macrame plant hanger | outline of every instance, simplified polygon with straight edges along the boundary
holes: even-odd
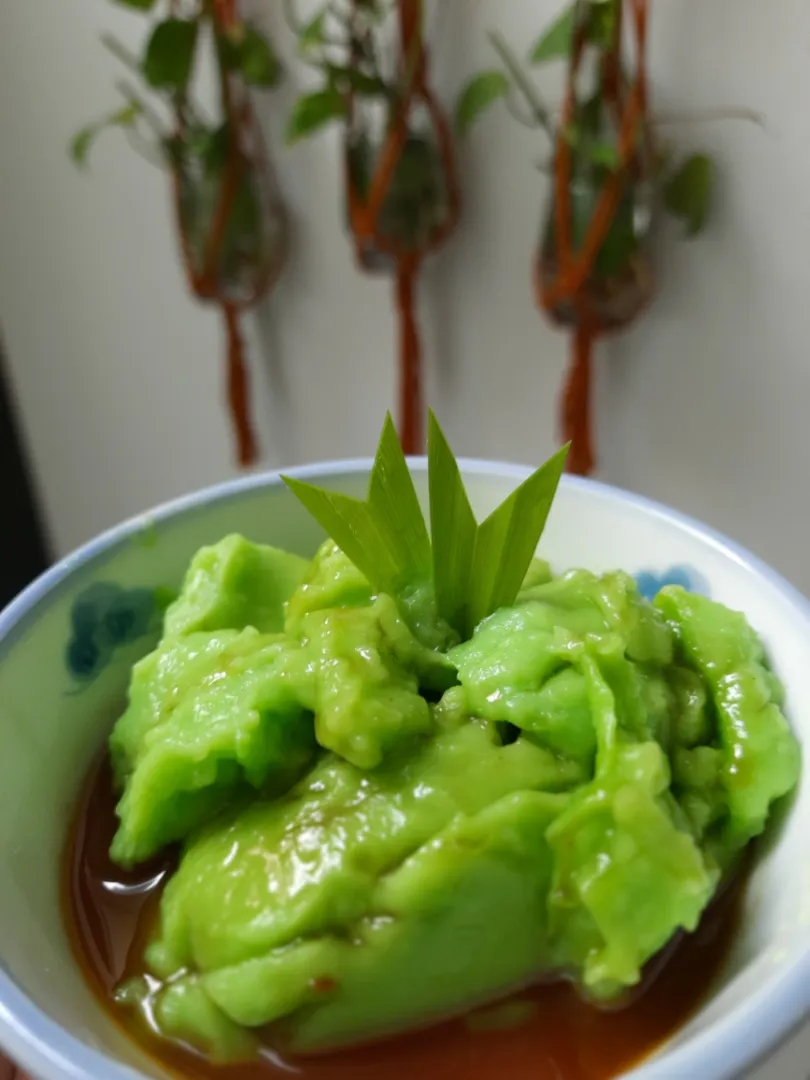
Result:
[[[553,217],[556,242],[555,272],[544,272],[539,259],[536,265],[536,292],[540,306],[557,322],[572,328],[572,355],[561,404],[563,439],[572,443],[567,470],[580,475],[589,475],[594,467],[591,401],[592,355],[595,342],[604,334],[632,320],[641,308],[641,304],[624,322],[607,321],[593,301],[591,286],[597,257],[609,233],[627,186],[645,175],[648,166],[649,130],[646,54],[648,7],[647,0],[618,0],[613,38],[600,57],[601,96],[616,118],[618,163],[609,173],[595,203],[594,211],[580,247],[574,248],[572,221],[572,160],[575,151],[569,134],[576,115],[578,77],[586,43],[583,15],[586,2],[580,0],[564,101],[555,147]],[[636,52],[635,70],[632,82],[627,79],[622,59],[624,7],[629,7]],[[648,299],[652,290],[648,287],[644,300]]]
[[[428,83],[428,58],[423,36],[423,0],[397,0],[399,35],[399,68],[401,95],[394,109],[366,191],[360,189],[351,167],[347,141],[346,164],[349,221],[359,266],[369,269],[368,251],[372,250],[388,256],[394,265],[396,278],[395,294],[400,336],[399,400],[399,426],[402,445],[407,454],[423,453],[424,433],[421,349],[415,313],[417,280],[422,261],[444,243],[456,226],[460,203],[458,182],[450,127]],[[381,216],[392,189],[411,128],[410,122],[414,109],[420,106],[426,110],[439,156],[447,198],[447,212],[426,237],[412,245],[392,236],[382,227]],[[355,119],[357,104],[353,90],[349,99],[349,130]],[[363,0],[353,0],[356,8]]]
[[[224,319],[227,348],[227,397],[231,416],[239,466],[248,467],[257,460],[257,445],[251,417],[250,388],[239,318],[268,295],[278,277],[286,255],[286,219],[251,101],[249,91],[239,73],[219,65],[223,130],[227,136],[221,179],[211,205],[210,219],[202,243],[195,244],[190,226],[189,201],[199,180],[189,171],[182,149],[173,165],[174,201],[184,265],[190,290],[199,300],[219,307]],[[214,30],[224,38],[240,32],[241,21],[236,0],[213,0]],[[255,202],[259,214],[240,227],[235,217],[246,192]],[[182,148],[188,127],[181,100],[175,107],[175,144]]]

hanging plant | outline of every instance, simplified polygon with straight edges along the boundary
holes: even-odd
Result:
[[[590,405],[592,344],[603,335],[627,327],[643,311],[655,291],[650,249],[651,232],[661,207],[683,221],[687,236],[697,236],[707,223],[712,197],[715,167],[706,154],[697,154],[675,163],[659,140],[649,111],[646,57],[648,0],[575,0],[541,36],[522,63],[498,32],[489,35],[503,66],[480,73],[464,89],[457,103],[456,126],[463,132],[494,103],[501,99],[519,120],[544,132],[551,148],[552,193],[534,263],[534,283],[538,303],[554,323],[572,331],[573,355],[562,398],[562,438],[572,443],[567,469],[580,475],[593,472],[594,458]],[[568,60],[566,87],[561,113],[556,117],[544,102],[526,68],[558,59]],[[635,48],[632,58],[626,55],[624,29],[629,16]]]
[[[199,300],[217,305],[224,315],[227,338],[227,392],[240,466],[249,466],[256,461],[257,449],[249,409],[249,386],[238,316],[267,296],[280,271],[287,251],[287,220],[250,100],[250,88],[272,89],[280,79],[280,66],[271,42],[255,25],[240,18],[235,0],[118,0],[119,4],[151,15],[150,31],[141,57],[133,56],[116,40],[106,35],[102,41],[121,63],[126,75],[116,84],[123,102],[117,110],[78,131],[71,143],[71,154],[76,164],[83,165],[96,138],[108,128],[123,128],[135,148],[154,163],[166,168],[172,177],[175,211],[183,260],[190,289]],[[219,89],[218,117],[211,119],[195,100],[191,84],[202,52],[206,50],[213,56]]]
[[[415,317],[415,284],[423,259],[449,238],[459,215],[459,193],[450,129],[429,85],[422,0],[348,0],[343,6],[329,2],[307,23],[300,23],[290,2],[286,4],[288,20],[296,33],[300,57],[319,71],[323,86],[297,100],[289,118],[288,142],[295,143],[336,120],[343,125],[346,217],[360,267],[368,271],[387,271],[395,274],[397,307],[400,323],[400,438],[406,453],[422,453],[424,441],[420,342]],[[393,60],[386,55],[395,16],[397,43]]]

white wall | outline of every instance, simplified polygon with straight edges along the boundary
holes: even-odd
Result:
[[[100,30],[113,29],[136,45],[141,19],[101,0],[0,2],[0,323],[56,548],[63,552],[112,522],[172,495],[231,475],[231,445],[220,393],[223,358],[219,320],[187,297],[176,254],[166,182],[113,134],[99,146],[88,175],[77,174],[64,153],[71,132],[110,103],[114,66],[96,41]],[[660,299],[635,330],[600,350],[597,404],[602,477],[691,511],[746,542],[810,592],[805,543],[810,516],[806,463],[810,446],[810,273],[810,8],[804,0],[654,0],[652,58],[657,108],[669,111],[745,105],[765,114],[768,130],[737,122],[681,126],[675,134],[685,148],[707,147],[721,164],[722,187],[716,220],[706,237],[688,245],[665,233]],[[528,269],[547,186],[533,165],[541,144],[498,111],[481,125],[462,150],[465,220],[451,246],[428,267],[420,293],[431,398],[459,452],[537,462],[553,448],[557,398],[567,346],[533,308]],[[281,284],[252,327],[257,417],[267,466],[372,452],[384,409],[394,400],[394,339],[388,284],[356,273],[342,232],[336,134],[286,152],[278,135],[302,72],[293,64],[285,89],[261,105],[295,223],[295,250]],[[492,61],[482,31],[497,23],[516,44],[528,44],[559,0],[441,0],[443,29],[434,56],[438,87],[449,103],[467,74]],[[287,49],[276,0],[255,0]],[[557,78],[550,70],[543,83],[552,96]]]

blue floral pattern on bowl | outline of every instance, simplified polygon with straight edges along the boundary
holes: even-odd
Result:
[[[115,583],[97,582],[85,589],[74,601],[71,611],[71,636],[65,651],[65,663],[73,679],[84,684],[92,682],[105,668],[116,650],[156,631],[159,627],[166,608],[173,597],[170,591],[165,589],[125,588]]]
[[[690,566],[682,565],[675,565],[660,573],[649,571],[642,571],[635,575],[636,584],[642,596],[649,600],[653,599],[661,589],[667,586],[679,586],[688,591],[708,596],[709,592],[708,582],[699,572]]]

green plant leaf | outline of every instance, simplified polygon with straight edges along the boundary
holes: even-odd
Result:
[[[238,68],[247,84],[271,89],[279,83],[281,74],[280,62],[269,40],[255,28],[247,26],[242,40],[238,48]]]
[[[695,154],[685,160],[664,185],[663,195],[665,208],[673,215],[683,220],[687,237],[693,237],[699,234],[705,227],[710,211],[715,179],[715,168],[712,159],[704,154]]]
[[[571,52],[576,24],[576,4],[571,4],[547,27],[530,51],[528,60],[533,64],[540,64],[556,59],[567,58]]]
[[[239,43],[229,34],[218,33],[216,36],[216,44],[218,56],[221,64],[227,72],[234,72],[239,70],[240,62],[240,54]]]
[[[287,124],[286,141],[291,144],[314,133],[333,120],[347,118],[347,105],[345,97],[335,88],[329,87],[299,98],[293,107]]]
[[[369,486],[368,503],[379,531],[397,565],[402,568],[405,583],[429,579],[431,571],[431,548],[430,539],[408,465],[392,417],[388,412],[383,428]]]
[[[101,120],[87,125],[75,134],[69,143],[69,154],[74,163],[79,166],[85,165],[92,146],[98,136],[105,130],[111,127],[127,128],[133,126],[142,112],[142,108],[139,103],[132,101]]]
[[[197,38],[198,25],[196,21],[171,18],[157,23],[148,42],[142,63],[142,72],[147,83],[155,89],[182,91],[187,86],[192,72]]]
[[[128,102],[106,118],[105,126],[112,126],[122,128],[131,127],[143,113],[143,106],[137,101],[128,101]]]
[[[367,503],[338,493],[325,490],[294,478],[283,476],[282,478],[289,489],[364,575],[377,587],[386,590],[399,580],[399,575],[393,560],[377,530]]]
[[[589,159],[592,164],[603,167],[613,172],[620,167],[621,161],[617,146],[613,143],[596,141],[588,142],[586,150]]]
[[[284,476],[286,485],[375,587],[401,600],[413,586],[432,582],[439,614],[455,630],[468,637],[476,625],[491,612],[514,601],[537,548],[566,461],[568,446],[564,447],[530,477],[478,527],[456,461],[433,413],[429,418],[429,476],[432,546],[413,482],[390,416],[386,418],[365,502]]]
[[[69,145],[69,154],[74,163],[79,166],[85,165],[92,145],[100,131],[99,123],[92,123],[79,130],[72,138]]]
[[[470,81],[459,96],[455,112],[455,124],[460,133],[464,134],[478,118],[499,99],[504,98],[510,91],[510,82],[506,75],[498,69],[493,69],[482,72]]]
[[[388,96],[389,91],[386,83],[380,76],[370,75],[349,67],[346,73],[347,80],[354,91],[361,96],[371,97]]]
[[[298,43],[299,49],[303,54],[324,44],[325,36],[325,26],[327,11],[325,6],[314,15],[311,20],[302,27],[298,36]]]
[[[470,582],[468,626],[473,627],[493,611],[514,601],[536,550],[555,496],[569,450],[567,444],[515,490],[478,528]]]
[[[155,5],[156,0],[114,0],[118,5],[142,11],[151,11]]]
[[[621,162],[617,143],[594,138],[589,132],[583,132],[578,124],[570,123],[561,130],[566,141],[577,153],[584,160],[593,165],[613,171],[619,168]]]
[[[590,44],[603,48],[610,46],[616,31],[618,6],[616,0],[593,0],[588,4],[585,32],[587,40]]]
[[[325,63],[322,66],[328,78],[329,86],[343,93],[350,88],[361,96],[372,97],[388,95],[388,88],[383,79],[376,75],[370,75],[348,66]]]
[[[285,484],[375,587],[397,597],[410,585],[429,580],[431,565],[430,542],[411,476],[392,421],[388,414],[382,433],[369,484],[368,498],[365,502],[284,476]]]
[[[468,605],[477,530],[477,523],[468,499],[457,462],[434,414],[430,410],[428,424],[428,442],[430,509],[434,588],[438,610],[449,625],[465,635],[469,632]]]

